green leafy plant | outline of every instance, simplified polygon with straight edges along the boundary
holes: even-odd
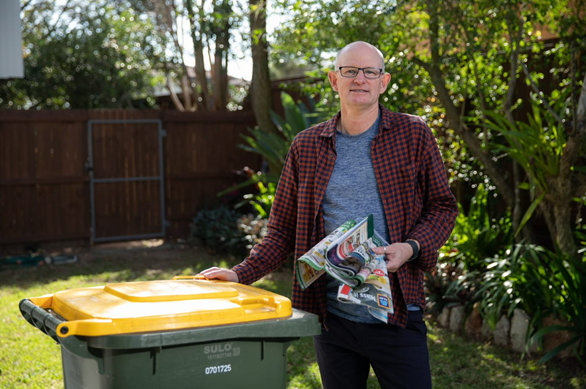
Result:
[[[261,181],[257,182],[258,193],[254,194],[250,194],[244,195],[245,203],[249,203],[258,213],[261,218],[268,218],[274,200],[274,196],[276,191],[276,184],[273,182],[267,182],[266,184]]]
[[[478,272],[473,272],[465,273],[462,268],[448,262],[444,262],[430,272],[426,272],[424,282],[426,289],[426,300],[427,308],[438,314],[442,312],[444,308],[449,308],[455,306],[464,306],[466,312],[470,312],[473,305],[478,299],[475,291],[477,282]]]
[[[550,191],[550,178],[558,175],[560,171],[560,163],[562,154],[566,146],[566,134],[561,119],[555,116],[538,101],[534,94],[531,99],[532,114],[527,116],[527,123],[520,121],[512,122],[505,116],[499,113],[491,111],[484,112],[488,120],[484,126],[501,134],[506,141],[505,145],[494,142],[492,145],[495,150],[505,152],[518,163],[522,166],[529,176],[529,183],[519,187],[530,190],[532,202],[526,211],[515,234],[516,236],[534,213],[536,209]],[[571,99],[567,98],[571,88],[566,88],[565,92],[557,99],[555,112],[566,112]]]
[[[519,295],[519,289],[524,289],[526,298],[525,305],[529,314],[535,313],[537,309],[535,298],[527,298],[528,290],[532,288],[532,285],[540,285],[539,280],[541,276],[533,277],[527,271],[527,263],[522,251],[523,246],[519,245],[514,245],[506,251],[506,256],[502,258],[498,257],[485,259],[486,270],[480,278],[481,285],[477,292],[477,295],[480,301],[480,307],[481,313],[491,329],[495,328],[497,322],[504,313],[510,317],[516,307],[524,301]]]
[[[511,243],[513,238],[510,230],[511,222],[508,213],[499,218],[493,218],[489,213],[489,193],[483,184],[479,184],[467,213],[463,210],[463,206],[459,205],[460,212],[457,218],[453,232],[448,242],[440,251],[441,261],[450,261],[457,265],[461,265],[463,270],[470,271],[481,270],[485,267],[484,259],[501,254]]]
[[[284,117],[279,116],[275,112],[271,112],[271,117],[279,132],[268,132],[259,128],[249,129],[250,135],[241,135],[246,143],[238,146],[244,150],[261,155],[268,165],[268,172],[255,172],[249,169],[246,173],[250,176],[246,181],[219,193],[218,196],[222,196],[237,189],[253,186],[257,188],[257,192],[244,195],[244,200],[236,205],[237,208],[245,204],[250,204],[262,218],[268,218],[281,172],[283,168],[288,151],[295,136],[300,132],[314,125],[317,118],[313,101],[309,98],[309,108],[301,102],[296,103],[289,94],[281,93],[281,101],[284,108]]]
[[[528,335],[527,341],[541,341],[545,335],[557,331],[568,331],[573,338],[549,351],[540,361],[544,363],[568,347],[573,347],[576,355],[580,357],[584,357],[586,333],[586,258],[574,259],[561,252],[553,252],[539,246],[516,244],[506,251],[506,257],[486,259],[486,271],[482,274],[480,287],[475,295],[480,301],[481,313],[492,329],[503,314],[511,316],[515,308],[522,308],[532,319],[530,326],[535,330]],[[556,317],[568,325],[553,325],[542,328],[543,319],[549,316]]]
[[[446,262],[440,265],[429,272],[425,272],[424,282],[426,293],[426,305],[428,309],[436,314],[440,314],[445,307],[449,307],[452,302],[447,296],[447,292],[450,285],[453,282],[454,278],[451,271],[445,267],[451,267],[451,264]]]
[[[311,115],[315,110],[315,106],[310,98],[310,108],[300,102],[296,103],[290,95],[283,92],[281,95],[281,101],[284,108],[284,117],[280,116],[271,110],[271,117],[279,132],[278,133],[268,132],[257,127],[248,130],[252,135],[241,135],[246,142],[246,144],[238,146],[247,151],[260,154],[267,163],[269,168],[269,173],[266,178],[271,182],[278,182],[279,175],[283,168],[286,156],[294,137],[300,132],[310,127],[315,124],[315,117]]]
[[[544,336],[553,332],[564,331],[568,332],[571,336],[569,340],[552,349],[541,358],[540,362],[546,362],[568,348],[572,347],[574,353],[581,361],[586,353],[586,256],[579,259],[573,258],[560,253],[555,253],[544,250],[544,256],[536,258],[535,265],[545,268],[550,280],[547,293],[553,294],[552,306],[533,319],[534,324],[538,323],[543,317],[549,313],[567,323],[567,325],[551,325],[540,329],[532,335],[532,340],[541,341]]]
[[[563,286],[558,274],[560,264],[565,262],[564,255],[560,253],[554,253],[540,246],[517,244],[508,249],[505,257],[486,259],[488,269],[483,275],[482,286],[477,293],[482,296],[481,311],[493,329],[501,314],[506,313],[509,317],[515,308],[519,307],[528,313],[533,319],[534,325],[538,325],[542,318],[560,310],[560,302],[564,299],[562,295]]]

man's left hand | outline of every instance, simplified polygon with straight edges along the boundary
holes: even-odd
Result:
[[[406,243],[394,243],[389,246],[381,247],[377,247],[372,250],[379,255],[385,255],[385,259],[387,260],[387,268],[390,273],[394,273],[405,263],[411,258],[413,254],[413,250],[410,244]]]

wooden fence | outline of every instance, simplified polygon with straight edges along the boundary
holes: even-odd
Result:
[[[192,217],[205,205],[217,201],[216,193],[242,180],[233,172],[246,166],[256,169],[260,167],[260,156],[240,150],[237,145],[243,142],[240,135],[256,123],[251,112],[192,113],[128,110],[72,110],[68,111],[0,111],[0,244],[28,243],[47,241],[97,238],[118,240],[137,235],[156,234],[165,229],[167,237],[185,237]],[[159,137],[160,131],[156,120],[161,120],[164,137]],[[160,169],[159,151],[162,151],[163,178]]]

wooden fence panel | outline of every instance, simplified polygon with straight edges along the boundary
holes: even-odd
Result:
[[[223,200],[216,197],[217,193],[243,180],[234,172],[247,166],[258,170],[261,160],[259,156],[240,149],[237,145],[243,143],[240,133],[246,133],[247,128],[255,126],[252,113],[236,112],[216,118],[203,115],[168,113],[163,118],[166,131],[165,146],[166,212],[166,217],[170,222],[169,236],[184,236],[188,231],[188,225],[197,212],[206,206],[215,205]]]
[[[87,140],[86,129],[83,122],[75,122],[62,121],[58,122],[34,122],[30,123],[30,128],[33,132],[35,144],[36,178],[45,178],[50,179],[78,177],[79,178],[86,176],[85,165],[87,150]]]
[[[34,179],[35,175],[35,163],[36,165],[35,150],[36,146],[34,140],[34,136],[27,123],[23,122],[9,123],[11,124],[0,123],[0,137],[3,141],[0,144],[0,178],[4,180],[11,180],[16,181],[26,179]]]
[[[87,189],[88,179],[84,169],[85,157],[87,153],[86,131],[84,125],[85,115],[65,115],[58,113],[41,113],[37,120],[34,113],[3,111],[0,117],[0,243],[34,242],[43,240],[89,238],[89,193]]]
[[[189,221],[203,206],[218,202],[216,194],[242,180],[233,171],[248,166],[258,170],[261,161],[259,156],[241,150],[236,146],[243,142],[239,134],[254,126],[253,114],[248,112],[208,113],[190,113],[128,110],[16,111],[0,110],[0,244],[8,244],[90,238],[91,218],[89,175],[85,167],[89,157],[87,133],[88,120],[162,119],[167,135],[163,140],[163,155],[165,186],[164,196],[166,217],[171,223],[166,233],[172,237],[187,237]],[[96,218],[96,226],[103,236],[126,235],[137,229],[152,233],[154,226],[161,226],[160,190],[158,181],[104,183],[96,186],[95,199],[102,211],[101,218]],[[105,162],[95,168],[95,177],[111,178],[159,176],[158,150],[153,131],[143,131],[143,125],[127,124],[96,124],[92,127],[103,146],[93,150],[95,156]]]

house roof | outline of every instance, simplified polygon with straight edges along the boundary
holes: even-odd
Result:
[[[228,76],[228,85],[233,86],[239,87],[240,86],[245,86],[249,84],[249,82],[243,79],[230,76]],[[157,97],[169,96],[169,91],[165,85],[156,85],[154,89],[155,89],[154,96]],[[178,94],[182,93],[182,90],[180,84],[176,82],[176,80],[171,79],[171,85],[175,93]],[[188,76],[193,83],[196,79],[195,71],[194,67],[187,66],[187,70]],[[212,78],[210,71],[206,71],[206,77],[209,82]]]

